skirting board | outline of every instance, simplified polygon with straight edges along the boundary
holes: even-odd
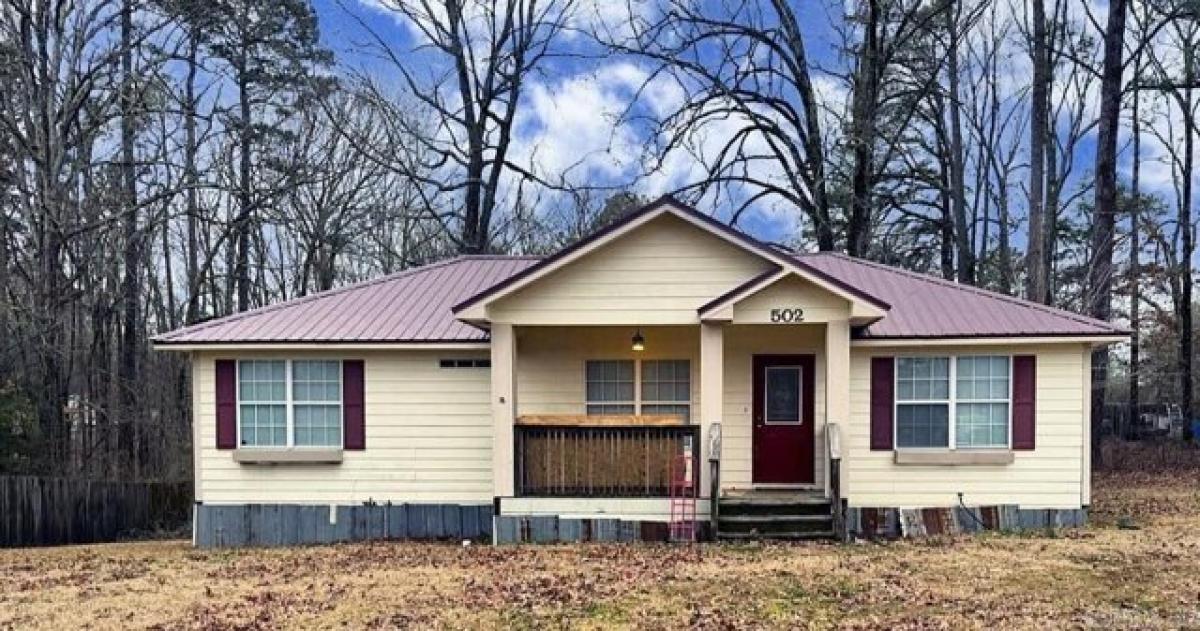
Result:
[[[1083,527],[1087,522],[1087,509],[1027,509],[1012,505],[911,509],[854,507],[846,507],[846,526],[851,537],[870,539],[931,536],[946,534],[966,534],[984,531],[1016,531]]]
[[[670,539],[670,526],[667,522],[613,519],[609,518],[564,518],[553,515],[502,515],[495,518],[495,544],[611,542],[664,542]],[[697,540],[706,540],[709,534],[707,522],[697,522]]]
[[[490,540],[492,532],[492,504],[394,504],[336,505],[265,504],[220,505],[216,504],[195,504],[194,509],[193,542],[199,548],[215,548],[253,546],[280,546],[382,540]]]

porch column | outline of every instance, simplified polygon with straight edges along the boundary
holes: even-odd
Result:
[[[834,320],[826,323],[825,350],[826,423],[836,423],[840,426],[843,438],[848,434],[850,390],[850,326],[848,320]],[[824,435],[817,445],[819,452],[815,455],[824,461],[827,457],[826,439]],[[829,490],[828,462],[826,462],[825,488]],[[841,484],[845,486],[845,475]]]
[[[711,484],[711,474],[708,462],[708,448],[711,423],[721,423],[723,412],[724,365],[723,354],[723,324],[703,322],[700,331],[700,412],[694,420],[701,424],[701,444],[694,447],[699,450],[701,494],[707,494]]]
[[[514,327],[508,323],[492,323],[491,328],[491,386],[493,429],[493,493],[495,497],[510,497],[515,495],[514,425],[516,404],[515,373],[516,344]]]

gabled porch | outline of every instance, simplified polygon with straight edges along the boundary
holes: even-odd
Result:
[[[746,324],[718,322],[684,326],[517,326],[493,323],[494,472],[499,514],[606,516],[649,521],[667,521],[669,484],[682,459],[697,498],[701,519],[710,519],[713,496],[739,496],[742,505],[757,497],[754,492],[784,492],[826,499],[831,496],[829,450],[826,444],[831,414],[844,414],[849,396],[849,329],[845,323]],[[640,335],[642,350],[634,350],[634,336]]]

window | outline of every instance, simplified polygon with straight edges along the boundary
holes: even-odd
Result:
[[[898,447],[949,447],[948,413],[950,404],[949,379],[949,358],[898,358],[897,363],[897,376],[896,443]]]
[[[802,366],[770,366],[765,368],[764,408],[766,424],[794,424],[802,422]]]
[[[984,447],[1006,447],[1008,443],[1010,380],[1010,363],[1008,357],[960,357],[957,361],[956,443],[959,448]]]
[[[341,361],[332,360],[245,360],[238,363],[239,422],[240,444],[245,447],[340,447],[342,443],[342,416]]]
[[[634,388],[634,380],[635,366],[633,360],[604,360],[600,361],[587,361],[586,366],[586,410],[588,415],[622,414],[634,414],[636,407]]]
[[[1010,358],[1006,356],[965,356],[956,358],[944,357],[920,357],[898,358],[896,368],[896,444],[898,448],[1005,448],[1009,444],[1010,376]],[[953,413],[954,423],[949,422]]]
[[[690,362],[686,360],[648,360],[641,363],[642,372],[641,379],[641,409],[643,414],[677,414],[687,423],[690,419],[690,403],[691,399],[690,380]]]
[[[287,407],[286,364],[282,361],[241,361],[239,365],[239,418],[241,426],[241,444],[247,446],[287,446]]]
[[[337,361],[296,361],[292,363],[294,427],[294,446],[341,446],[342,411],[341,406],[341,364]]]
[[[586,383],[586,412],[590,415],[619,414],[678,414],[686,421],[690,420],[691,398],[690,360],[590,360],[585,363]]]

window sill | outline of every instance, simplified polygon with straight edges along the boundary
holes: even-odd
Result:
[[[339,448],[314,448],[310,449],[237,449],[233,451],[233,458],[235,462],[242,464],[340,464],[343,459],[343,450]]]
[[[900,450],[894,451],[894,462],[898,465],[931,465],[954,466],[977,465],[1006,465],[1014,463],[1014,455],[1012,451],[1007,449],[993,449],[991,450],[952,450],[920,451]]]

